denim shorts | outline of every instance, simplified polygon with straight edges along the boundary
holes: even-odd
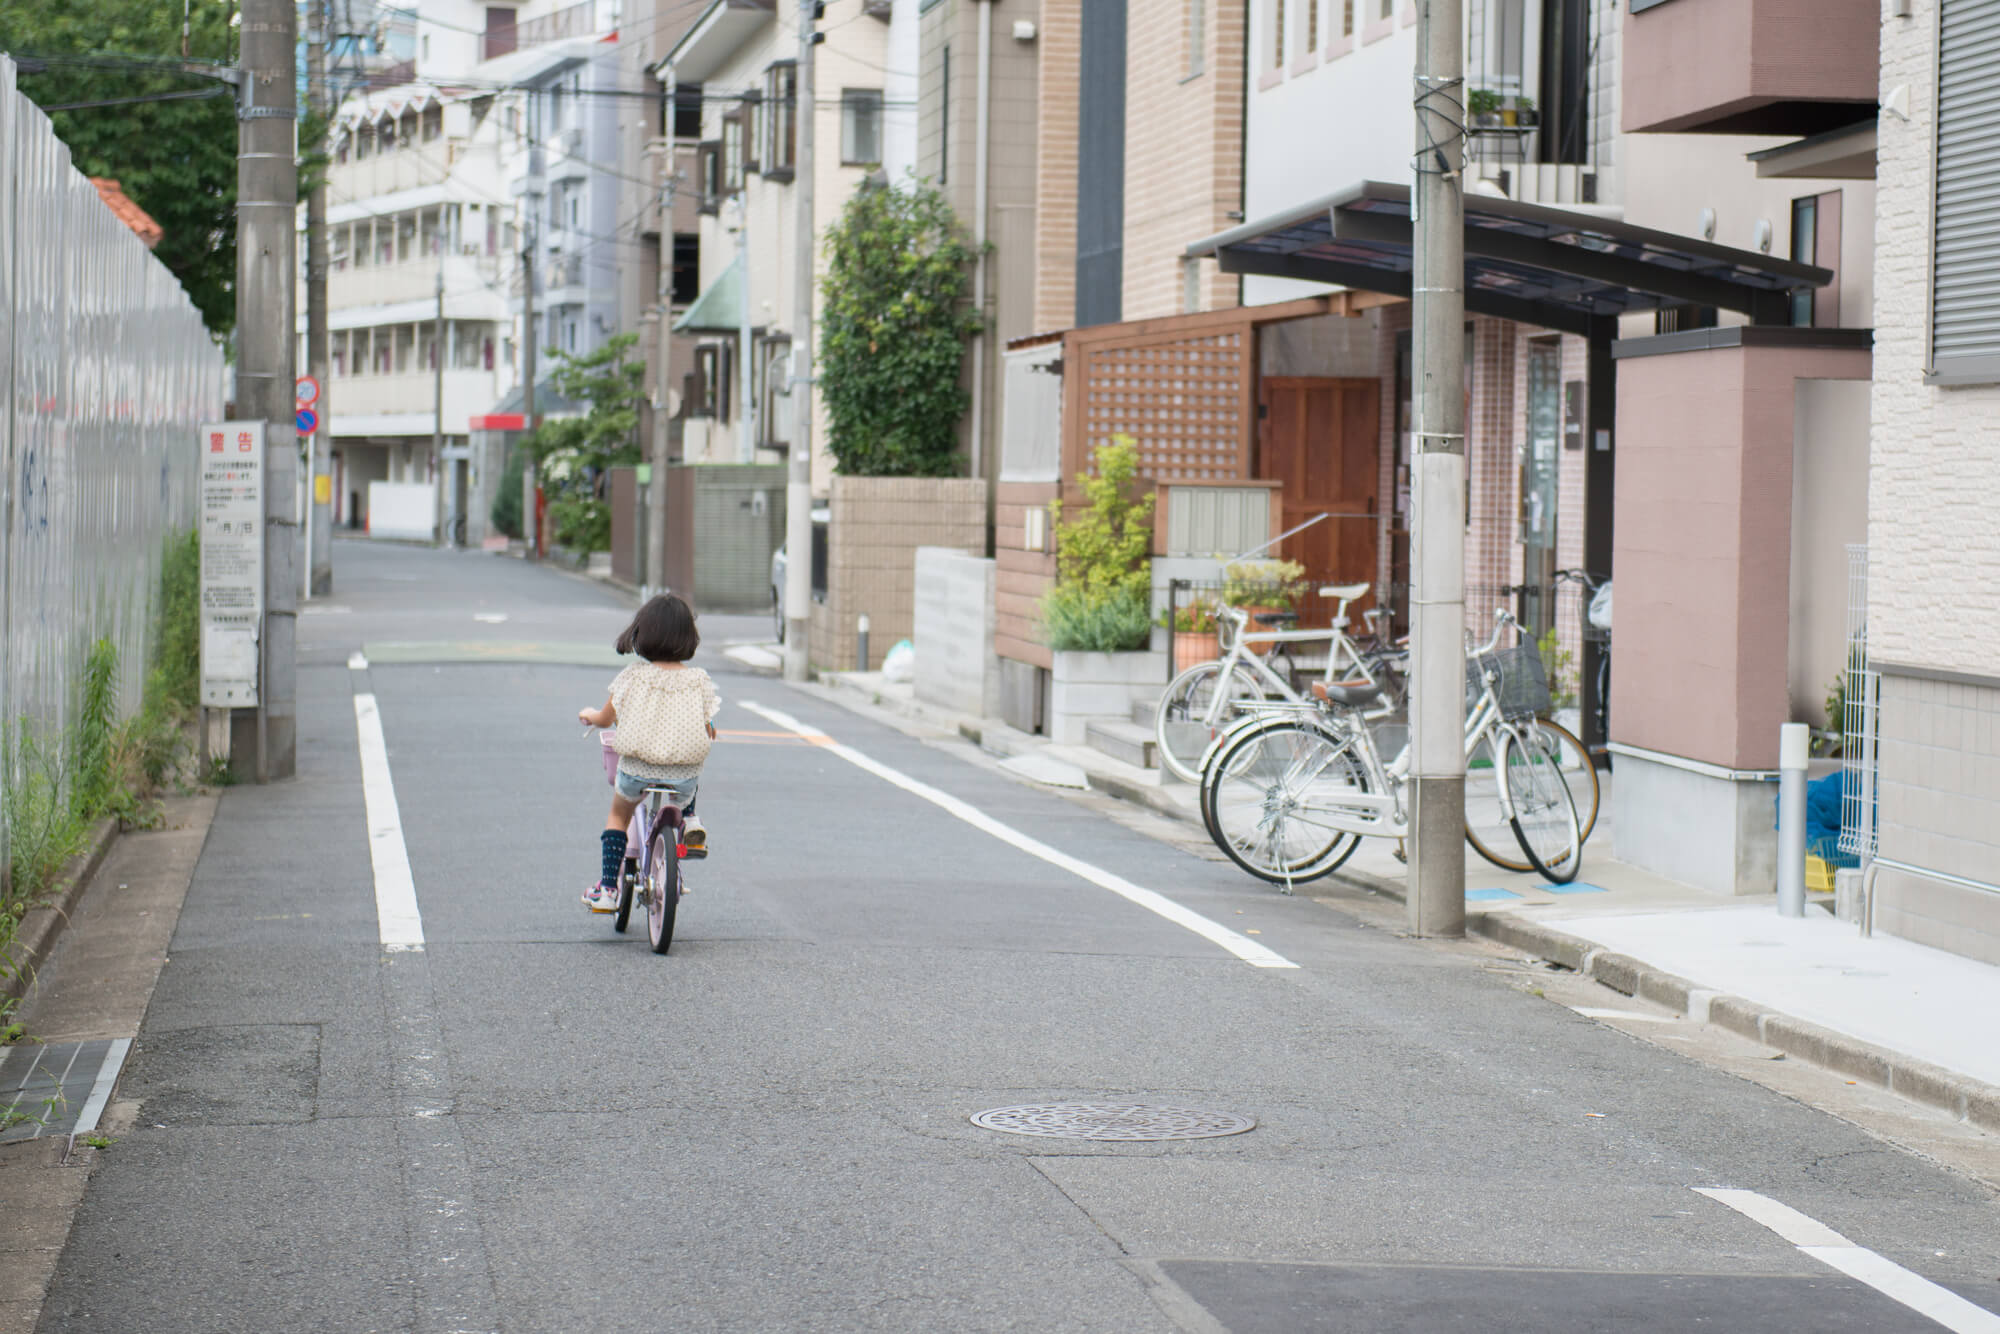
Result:
[[[647,778],[628,772],[621,767],[617,772],[615,786],[617,794],[628,801],[638,802],[649,785],[668,788],[673,795],[674,804],[684,809],[694,801],[698,785],[698,777],[676,780]]]

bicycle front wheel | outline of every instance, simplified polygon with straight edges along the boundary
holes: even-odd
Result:
[[[1197,664],[1183,672],[1170,683],[1156,708],[1155,735],[1161,764],[1182,781],[1199,782],[1201,759],[1215,738],[1249,708],[1263,701],[1264,691],[1247,670],[1231,664],[1225,677],[1222,661]]]
[[[646,881],[648,935],[654,954],[666,954],[671,944],[680,889],[678,862],[678,829],[666,828],[655,835],[650,851]]]
[[[1501,772],[1494,731],[1483,733],[1467,756],[1464,791],[1466,840],[1473,850],[1489,863],[1508,871],[1527,872],[1533,867],[1521,857],[1517,839],[1503,801]]]
[[[1327,875],[1343,864],[1359,844],[1360,835],[1340,827],[1336,820],[1352,813],[1355,798],[1369,795],[1371,784],[1367,768],[1355,751],[1353,741],[1306,722],[1283,720],[1245,731],[1212,759],[1203,777],[1202,805],[1213,839],[1231,860],[1257,878],[1287,886]]]
[[[1535,869],[1553,883],[1568,883],[1578,874],[1582,841],[1575,803],[1561,770],[1562,758],[1553,740],[1538,728],[1510,726],[1499,738],[1502,779],[1517,841]]]

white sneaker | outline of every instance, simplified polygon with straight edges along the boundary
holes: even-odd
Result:
[[[590,886],[582,894],[582,902],[593,913],[611,913],[616,911],[620,891],[614,886],[605,886],[600,882]]]
[[[707,832],[699,818],[690,816],[685,819],[682,832],[682,843],[686,850],[685,856],[690,859],[702,859],[708,855]]]

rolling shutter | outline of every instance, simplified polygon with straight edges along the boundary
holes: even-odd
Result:
[[[2000,77],[2000,0],[1942,0],[1940,39],[1932,323],[1932,376],[1937,383],[2000,383]]]

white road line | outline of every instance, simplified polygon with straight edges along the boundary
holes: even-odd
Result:
[[[350,669],[359,671],[368,669],[369,664],[363,652],[358,650],[350,656],[347,664]]]
[[[1850,1240],[1811,1217],[1758,1193],[1741,1189],[1695,1188],[1701,1193],[1764,1225],[1809,1256],[1845,1274],[1957,1334],[2000,1334],[2000,1316]]]
[[[112,1041],[93,1084],[92,1090],[71,1133],[74,1136],[89,1134],[96,1129],[130,1049],[131,1038],[119,1038]]]
[[[362,776],[381,943],[389,950],[422,951],[424,935],[400,820],[376,698],[371,692],[354,695]]]
[[[825,750],[874,775],[941,808],[957,818],[1007,844],[1114,893],[1210,941],[1255,967],[1289,969],[1299,966],[1271,950],[1163,896],[1045,844],[993,818],[963,800],[914,779],[850,747],[832,740],[828,735],[780,711],[749,701],[739,701],[740,706],[819,745]]]

